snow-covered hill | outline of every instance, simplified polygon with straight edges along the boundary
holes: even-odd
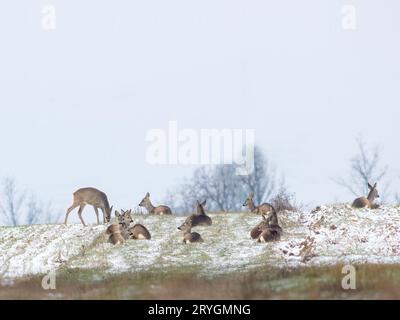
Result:
[[[183,217],[154,216],[141,215],[136,217],[136,221],[147,226],[153,236],[150,241],[128,241],[124,246],[111,246],[104,235],[105,226],[57,225],[41,225],[0,228],[0,279],[13,278],[43,273],[64,266],[71,268],[88,268],[99,269],[106,272],[143,271],[151,270],[165,272],[173,268],[196,268],[204,276],[250,269],[263,265],[269,265],[281,267],[333,264],[340,262],[349,263],[400,263],[400,207],[383,207],[377,210],[353,210],[347,204],[323,207],[310,213],[294,212],[282,212],[279,217],[285,233],[279,242],[265,244],[254,242],[249,236],[250,229],[260,221],[261,217],[250,213],[211,214],[213,226],[195,228],[206,241],[202,244],[184,245],[181,240],[181,234],[177,229],[184,219]]]

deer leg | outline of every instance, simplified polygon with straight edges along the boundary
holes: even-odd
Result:
[[[86,226],[86,225],[82,217],[82,212],[85,206],[85,204],[81,204],[79,210],[78,209],[78,214],[79,218],[84,226]]]
[[[69,217],[70,212],[76,208],[76,207],[80,205],[75,203],[69,208],[68,208],[65,218],[64,224],[67,225],[68,215]]]
[[[105,209],[103,208],[101,208],[103,215],[103,221],[104,225],[106,222],[106,218]]]
[[[97,220],[97,224],[100,224],[99,217],[99,215],[98,208],[94,206],[94,209],[96,214]]]

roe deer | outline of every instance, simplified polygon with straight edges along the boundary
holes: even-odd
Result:
[[[103,222],[107,223],[110,221],[112,209],[109,204],[108,199],[105,193],[101,191],[94,188],[83,188],[79,189],[73,193],[73,203],[71,207],[67,211],[65,219],[64,224],[67,225],[67,220],[70,213],[74,209],[79,206],[78,214],[79,218],[84,226],[86,225],[82,217],[82,212],[84,208],[87,204],[92,205],[95,211],[97,219],[97,223],[100,224],[99,218],[99,214],[98,209],[101,208],[103,215]]]
[[[258,224],[251,230],[250,235],[252,239],[258,239],[262,231],[260,230],[264,227],[268,227],[269,225],[269,223],[265,215],[262,215],[262,221]]]
[[[201,203],[197,200],[196,214],[193,214],[187,217],[184,222],[179,228],[184,228],[189,222],[192,228],[198,226],[210,226],[212,225],[212,221],[210,217],[205,214],[204,207],[206,203],[206,199]]]
[[[120,225],[114,224],[112,224],[107,228],[106,233],[109,237],[108,241],[113,244],[115,245],[120,244],[124,244],[125,242],[125,238],[121,229]]]
[[[282,229],[279,224],[276,209],[271,205],[271,212],[267,219],[264,214],[262,216],[263,220],[255,227],[251,230],[250,235],[252,239],[257,239],[258,242],[262,242],[275,240],[279,239],[282,232]]]
[[[119,214],[116,210],[115,213],[116,217],[118,218],[119,224],[125,231],[124,235],[125,239],[129,239],[144,240],[144,239],[149,240],[151,239],[151,235],[147,228],[144,226],[140,224],[135,224],[134,226],[130,227],[129,228],[130,225],[133,221],[131,214],[132,210],[125,211],[121,210],[122,214]]]
[[[163,205],[160,205],[156,207],[153,206],[150,200],[150,195],[148,191],[145,196],[140,203],[139,206],[144,207],[148,210],[148,213],[162,215],[168,215],[172,214],[172,213],[171,209],[167,206]]]
[[[265,222],[266,223],[260,223],[258,227],[259,237],[258,235],[257,242],[267,242],[280,240],[280,237],[282,233],[282,229],[279,225],[279,224],[275,223],[275,219],[272,214],[266,220],[264,216]]]
[[[183,243],[187,244],[194,243],[199,243],[204,242],[204,241],[199,233],[195,232],[191,232],[192,225],[191,221],[189,221],[185,223],[181,226],[177,228],[182,231],[183,231]]]
[[[247,206],[252,213],[262,214],[266,214],[272,211],[272,207],[270,204],[266,203],[264,203],[258,206],[255,206],[253,199],[254,195],[253,193],[250,193],[248,197],[246,199],[243,205],[245,207]]]
[[[370,191],[367,197],[360,197],[354,200],[352,204],[352,207],[357,208],[363,208],[368,207],[366,208],[374,209],[378,208],[378,204],[374,204],[374,200],[379,197],[378,191],[377,188],[377,183],[375,183],[372,187],[370,183],[367,184],[367,185]]]
[[[259,227],[259,231],[261,232],[257,240],[257,242],[265,242],[276,241],[280,239],[281,231],[280,227],[278,226],[275,227],[267,226],[264,225]]]

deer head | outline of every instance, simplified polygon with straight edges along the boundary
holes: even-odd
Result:
[[[105,218],[107,223],[109,223],[111,219],[111,215],[113,207],[112,205],[111,207],[107,209],[108,208],[105,208],[106,218]]]
[[[143,207],[147,207],[150,203],[150,196],[149,192],[147,192],[144,198],[143,198],[139,204],[139,206]]]
[[[377,184],[376,182],[373,186],[369,183],[367,184],[369,189],[370,190],[368,195],[367,198],[369,201],[373,202],[375,198],[379,198],[380,197],[377,189]]]
[[[124,225],[129,226],[129,224],[133,222],[133,220],[131,214],[131,210],[127,211],[125,211],[121,209],[121,214],[117,211],[115,211],[115,215],[118,219],[119,224],[123,224]]]
[[[244,207],[246,206],[250,206],[248,205],[253,204],[253,201],[254,193],[250,193],[246,199],[243,205]]]
[[[184,232],[190,232],[192,228],[193,223],[192,219],[187,219],[182,225],[178,227],[178,230],[180,230]]]

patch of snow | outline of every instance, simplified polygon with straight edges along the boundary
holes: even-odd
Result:
[[[205,243],[186,245],[182,243],[182,233],[177,230],[177,226],[181,224],[185,217],[143,215],[136,217],[135,222],[144,224],[150,231],[152,240],[129,240],[123,245],[114,246],[108,243],[104,233],[106,226],[56,225],[37,225],[12,228],[8,227],[0,227],[0,279],[8,279],[47,272],[58,267],[99,269],[112,273],[131,271],[135,272],[153,270],[166,272],[171,268],[197,268],[201,274],[210,276],[233,271],[249,270],[265,265],[280,267],[317,266],[341,263],[400,263],[400,208],[385,206],[375,210],[365,209],[353,209],[348,205],[323,206],[311,212],[283,212],[278,215],[284,231],[281,240],[273,243],[257,243],[249,237],[250,230],[261,221],[261,217],[252,213],[210,214],[213,220],[212,226],[194,228],[204,239]]]

